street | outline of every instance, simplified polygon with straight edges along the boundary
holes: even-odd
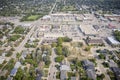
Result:
[[[49,69],[49,73],[48,78],[47,80],[56,80],[56,72],[57,70],[55,66],[56,65],[55,62],[56,64],[55,60],[56,54],[55,55],[55,50],[56,49],[52,48],[51,61],[51,62]]]

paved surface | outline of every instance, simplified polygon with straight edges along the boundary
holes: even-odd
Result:
[[[51,61],[51,63],[49,68],[49,72],[48,79],[46,80],[56,80],[56,74],[57,68],[56,70],[55,63],[56,63],[54,59],[55,59],[56,56],[54,48],[52,48]]]

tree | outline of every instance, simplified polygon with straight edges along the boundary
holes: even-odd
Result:
[[[105,55],[101,53],[99,56],[100,59],[105,59]]]
[[[65,42],[71,42],[73,40],[68,37],[62,37],[62,40]]]
[[[21,54],[19,53],[17,53],[16,56],[18,59],[20,58]]]
[[[13,80],[23,80],[24,73],[22,69],[20,68],[18,68],[18,70],[16,74],[16,75]]]
[[[67,47],[63,47],[62,51],[63,49],[63,55],[66,57],[68,57],[70,53],[69,52],[69,51]]]
[[[19,26],[14,29],[14,33],[19,34],[23,34],[25,30],[24,29],[23,27]]]
[[[52,43],[51,45],[52,47],[56,47],[58,45],[56,43]]]
[[[48,65],[50,64],[50,57],[48,56],[44,56],[43,59],[43,60],[47,66]]]
[[[62,55],[62,49],[59,45],[56,49],[56,53],[59,55]]]
[[[60,36],[58,39],[57,46],[61,46],[63,41],[62,42],[62,38]]]
[[[64,58],[64,56],[59,56],[55,58],[55,61],[60,63],[60,61],[61,63]]]
[[[113,31],[115,32],[113,33],[115,37],[119,42],[120,40],[120,31],[116,30],[117,31]]]
[[[89,46],[85,48],[85,51],[90,51],[91,47]]]

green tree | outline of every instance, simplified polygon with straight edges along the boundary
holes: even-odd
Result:
[[[64,56],[67,57],[68,57],[70,53],[69,52],[68,48],[67,47],[63,47],[62,51]]]
[[[61,46],[63,41],[62,42],[62,38],[60,36],[58,39],[57,45],[58,44],[57,46]]]
[[[59,55],[62,55],[62,49],[59,45],[56,49],[56,53]]]
[[[18,70],[16,74],[16,75],[13,80],[23,80],[24,73],[22,69],[20,68],[18,68]]]
[[[60,63],[60,61],[61,63],[64,58],[64,56],[59,56],[55,58],[55,61]]]

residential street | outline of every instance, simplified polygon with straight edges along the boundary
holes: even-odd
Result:
[[[55,55],[55,50],[56,49],[52,48],[51,61],[50,68],[49,66],[49,71],[48,80],[56,80],[56,73],[57,69],[56,69],[55,64],[56,62],[55,61],[56,53]]]

